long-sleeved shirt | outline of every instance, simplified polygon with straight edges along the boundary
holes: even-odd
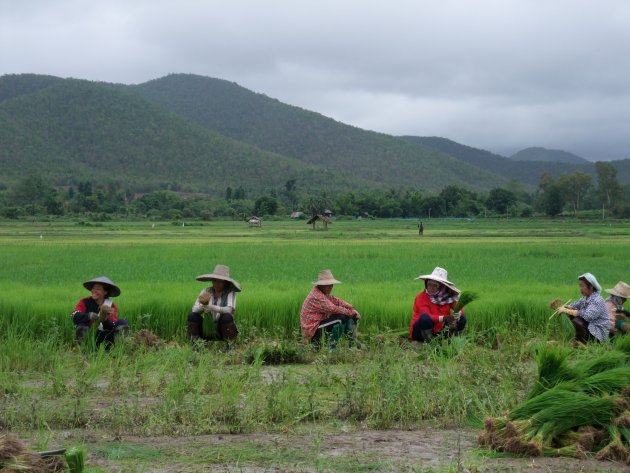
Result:
[[[604,342],[609,339],[610,320],[606,304],[599,292],[594,292],[588,296],[584,296],[569,307],[577,310],[577,315],[588,322],[588,330],[599,342]]]
[[[333,296],[325,294],[315,286],[307,296],[303,303],[300,316],[302,333],[305,339],[309,340],[313,337],[321,322],[334,314],[341,314],[352,318],[355,314],[355,310],[353,306],[347,302]]]
[[[236,304],[236,291],[232,290],[226,293],[225,292],[219,297],[215,297],[211,286],[210,287],[201,291],[198,297],[195,301],[192,308],[192,312],[199,313],[210,313],[215,321],[216,322],[222,313],[227,313],[233,315],[235,314]],[[210,300],[208,304],[204,305],[199,302],[199,298],[206,292],[210,294]]]
[[[426,291],[423,291],[417,295],[414,302],[412,319],[410,325],[410,334],[413,333],[413,327],[422,314],[428,314],[434,323],[433,328],[434,335],[438,333],[444,328],[444,318],[448,316],[457,304],[456,302],[441,305],[433,303]],[[460,312],[464,313],[463,308]]]
[[[87,297],[80,300],[76,305],[71,315],[75,324],[91,326],[94,322],[89,316],[90,313],[99,313],[100,307],[96,301],[91,297]],[[110,312],[102,323],[104,328],[107,330],[113,329],[115,323],[118,319],[118,308],[115,303],[112,302]]]

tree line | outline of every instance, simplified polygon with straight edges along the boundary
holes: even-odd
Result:
[[[630,185],[623,186],[617,181],[617,169],[609,163],[598,161],[596,179],[585,173],[577,171],[555,178],[548,174],[543,174],[535,191],[527,190],[515,179],[504,187],[478,192],[456,185],[447,186],[438,193],[425,193],[421,190],[390,189],[389,191],[351,192],[333,194],[322,191],[312,193],[298,188],[295,179],[288,179],[281,189],[270,189],[262,195],[249,195],[244,187],[227,187],[221,196],[160,190],[146,193],[136,193],[129,187],[114,180],[106,182],[83,181],[71,186],[55,187],[36,171],[32,171],[9,185],[0,185],[0,216],[11,219],[38,216],[79,216],[99,220],[119,218],[174,220],[189,219],[209,220],[217,217],[241,219],[251,215],[266,216],[285,216],[295,211],[301,211],[304,217],[329,211],[340,216],[387,218],[423,218],[496,216],[529,217],[536,215],[556,216],[562,214],[574,214],[586,210],[604,210],[606,215],[622,218],[630,218]]]

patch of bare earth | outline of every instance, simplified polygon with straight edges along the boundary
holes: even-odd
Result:
[[[124,437],[112,439],[88,437],[83,439],[89,453],[88,464],[98,466],[108,471],[141,471],[145,473],[182,472],[305,472],[344,471],[342,464],[359,471],[407,472],[446,471],[475,473],[490,472],[531,473],[568,472],[574,473],[615,472],[629,472],[628,467],[621,464],[590,459],[556,458],[495,458],[476,447],[477,430],[451,430],[426,429],[413,431],[391,430],[385,431],[361,430],[338,434],[315,433],[206,435],[189,437]],[[144,461],[135,469],[129,470],[130,464],[95,454],[92,443],[100,448],[123,444],[137,449],[168,450],[169,454],[155,461]],[[228,450],[232,453],[225,456],[226,462],[209,461],[204,464],[204,452],[211,448],[215,451]],[[233,460],[234,452],[238,452],[240,447],[246,452],[258,451],[267,453],[261,458],[246,453],[237,461]],[[293,457],[286,452],[309,452],[308,455]]]

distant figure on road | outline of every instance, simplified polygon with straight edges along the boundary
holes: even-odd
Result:
[[[422,236],[424,231],[424,227],[422,222],[421,221],[418,225],[418,228],[419,236]]]

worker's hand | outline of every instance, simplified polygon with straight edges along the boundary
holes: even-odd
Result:
[[[353,311],[352,317],[358,319],[356,320],[360,320],[361,316],[361,315],[355,308]]]
[[[566,313],[567,307],[565,306],[561,306],[557,308],[556,311],[558,314],[565,313]]]
[[[454,319],[456,322],[459,321],[462,315],[461,309],[460,311],[455,312],[451,315],[455,318]]]
[[[93,312],[89,312],[88,315],[88,317],[90,321],[94,321],[98,319],[99,315],[98,313]]]
[[[99,316],[104,317],[105,317],[111,313],[113,309],[112,308],[111,306],[105,305],[104,304],[100,307]]]
[[[452,315],[447,315],[449,316],[444,316],[443,319],[444,324],[448,324],[449,325],[455,323],[456,320],[454,316]]]
[[[199,297],[198,299],[199,303],[203,305],[207,305],[210,301],[210,295],[208,292],[204,291]]]

